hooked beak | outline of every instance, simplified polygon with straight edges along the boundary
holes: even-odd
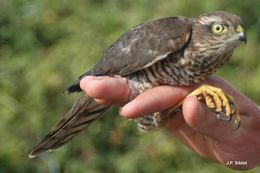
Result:
[[[239,35],[239,39],[238,37],[239,41],[246,43],[245,44],[247,43],[247,39],[246,34],[243,27],[240,25],[239,24],[236,30],[236,31]]]

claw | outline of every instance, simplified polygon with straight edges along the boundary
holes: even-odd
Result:
[[[216,117],[218,120],[227,121],[231,121],[232,117],[231,119],[231,116],[227,116],[223,113],[216,113]]]
[[[220,120],[227,121],[231,121],[233,116],[234,118],[235,129],[238,129],[240,125],[240,117],[238,108],[233,97],[225,93],[222,89],[205,84],[200,86],[200,87],[196,89],[188,95],[185,97],[192,96],[196,96],[199,100],[203,102],[215,113],[216,113],[216,118]],[[174,115],[180,110],[182,103],[183,105],[183,100],[182,100],[172,108],[166,110],[161,112],[164,118],[169,116]]]
[[[211,110],[217,114],[216,118],[221,120],[228,121],[230,121],[234,116],[234,124],[236,125],[236,129],[238,128],[240,124],[240,120],[239,111],[233,97],[225,93],[222,89],[208,85],[204,84],[205,85],[202,85],[198,88],[188,95],[189,96],[193,95],[198,97],[198,99],[205,103]]]

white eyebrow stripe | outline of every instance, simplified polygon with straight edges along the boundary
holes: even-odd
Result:
[[[219,21],[219,22],[223,20],[219,17],[215,17],[217,16],[213,17],[204,16],[202,17],[197,21],[200,23],[204,25],[206,25],[213,22]]]

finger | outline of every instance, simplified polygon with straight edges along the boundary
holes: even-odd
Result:
[[[152,113],[161,111],[174,106],[190,92],[191,88],[186,87],[182,87],[164,86],[159,86],[148,90],[135,98],[135,99],[124,106],[121,111],[121,114],[127,118],[136,118],[145,115],[153,114]]]
[[[182,127],[185,123],[186,125],[186,123],[183,116],[182,112],[180,111],[181,112],[177,112],[176,114],[169,118],[167,120],[163,125],[163,127],[172,132],[173,133],[181,128],[181,125]]]
[[[167,129],[177,138],[184,144],[200,155],[204,157],[213,159],[213,157],[208,153],[212,153],[210,152],[209,151],[209,146],[207,146],[208,142],[206,142],[206,136],[196,131],[185,122],[183,115],[181,112],[179,112],[176,117],[170,119],[165,123],[164,127]]]
[[[121,78],[103,77],[99,77],[87,76],[80,81],[80,87],[81,87],[83,91],[85,91],[87,95],[100,101],[101,102],[107,103],[112,102],[116,102],[120,103],[127,99],[127,96],[128,98],[130,92],[130,88],[128,86],[126,81]]]
[[[97,103],[105,105],[120,104],[117,102],[120,102],[116,100],[112,100],[100,99],[94,99]]]
[[[216,114],[214,113],[202,103],[201,104],[195,96],[190,96],[185,99],[183,103],[183,112],[184,118],[186,122],[191,128],[197,132],[210,137],[217,140],[226,140],[232,138],[239,133],[235,130],[231,122],[227,121],[221,121],[216,118]]]
[[[239,130],[240,129],[242,128],[246,129],[250,129],[259,130],[260,128],[259,124],[260,110],[256,104],[251,100],[236,89],[229,83],[223,79],[219,78],[221,77],[212,76],[205,80],[203,83],[207,83],[214,86],[221,88],[228,94],[234,97],[236,103],[239,109],[240,117],[241,121]]]
[[[119,100],[115,100],[109,99],[111,100],[103,99],[94,99],[97,103],[105,105],[116,105],[121,107],[126,103],[123,101]],[[126,98],[125,100],[127,100]]]

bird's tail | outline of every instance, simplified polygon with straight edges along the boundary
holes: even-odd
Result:
[[[44,139],[34,148],[33,149],[29,155],[30,159],[31,158],[35,157],[42,152],[54,150],[59,148],[68,142],[74,137],[90,125],[104,113],[110,106],[102,105],[97,103],[91,98],[85,95],[78,99],[77,101],[70,110],[64,117],[64,118],[55,125],[50,133],[46,135]]]

